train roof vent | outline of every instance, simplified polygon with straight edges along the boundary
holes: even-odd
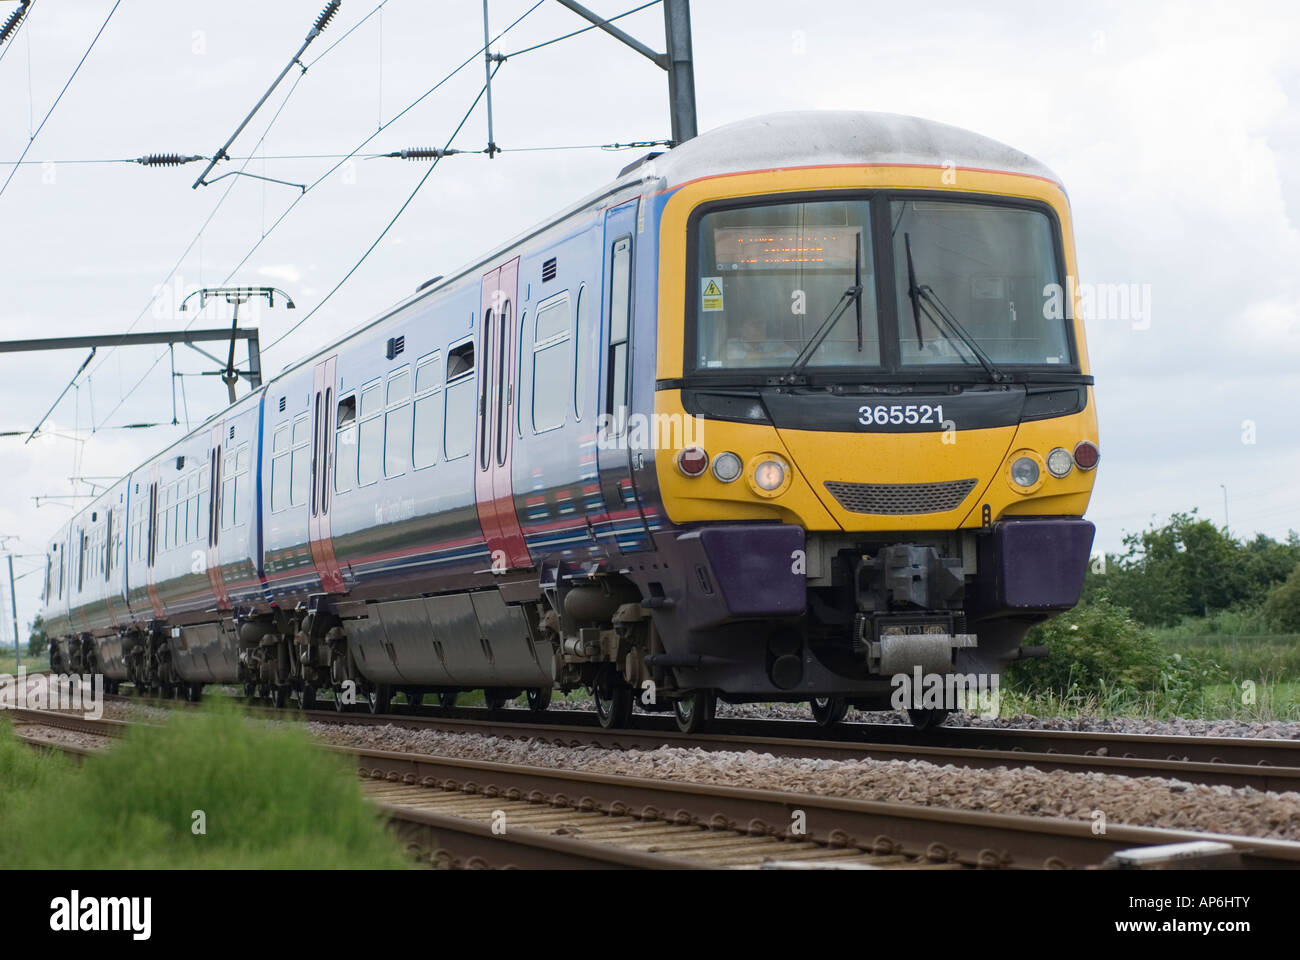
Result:
[[[394,338],[390,338],[387,342],[386,356],[389,361],[404,352],[405,342],[404,336],[399,336]]]
[[[279,398],[278,407],[279,412],[285,412],[286,408],[286,398],[283,396]]]
[[[557,258],[553,257],[544,261],[542,268],[542,280],[544,283],[555,279],[557,272]]]

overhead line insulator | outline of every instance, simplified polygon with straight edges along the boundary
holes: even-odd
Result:
[[[205,159],[205,157],[197,155],[192,156],[173,154],[152,154],[137,158],[133,162],[146,166],[176,166]]]
[[[398,158],[408,160],[421,160],[436,159],[446,156],[464,153],[465,151],[452,148],[445,149],[433,148],[406,148],[382,156],[386,158]]]
[[[335,15],[341,5],[341,0],[332,0],[322,12],[317,19],[312,29],[312,36],[320,34],[326,27],[330,21]]]
[[[2,44],[12,36],[21,21],[26,14],[30,5],[30,0],[23,0],[22,5],[11,14],[0,28],[0,44]]]

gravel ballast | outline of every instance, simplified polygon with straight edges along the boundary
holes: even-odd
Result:
[[[524,740],[400,727],[309,723],[311,734],[330,744],[656,779],[756,788],[977,811],[1096,821],[1099,810],[1108,822],[1300,841],[1300,793],[1269,793],[1247,788],[1199,785],[1155,777],[1136,778],[1095,773],[1044,772],[1031,767],[976,769],[914,761],[795,759],[756,753],[663,747],[655,750],[614,750],[590,746],[562,748],[538,739]]]
[[[977,714],[953,713],[946,719],[944,727],[1009,728],[1037,730],[1218,737],[1240,737],[1300,740],[1300,721],[1262,721],[1128,718],[1124,717],[1043,717],[1020,714],[1009,717],[986,718]],[[724,719],[754,719],[809,720],[811,715],[808,705],[803,703],[761,703],[729,704],[719,702],[715,715]],[[906,725],[911,723],[905,713],[893,711],[859,711],[851,708],[845,720],[850,723],[882,723]],[[553,700],[550,710],[593,710],[591,700]]]

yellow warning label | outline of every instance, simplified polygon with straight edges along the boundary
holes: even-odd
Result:
[[[722,311],[724,307],[724,300],[721,277],[707,277],[701,279],[702,287],[702,310],[707,311]]]

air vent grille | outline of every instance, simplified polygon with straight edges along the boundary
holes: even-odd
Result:
[[[235,435],[235,426],[231,425],[229,429],[229,439],[233,440]]]
[[[397,356],[404,352],[405,342],[404,336],[402,336],[388,339],[386,353],[387,359],[392,360]]]
[[[907,484],[870,484],[827,481],[825,486],[842,508],[852,513],[883,515],[910,515],[948,512],[960,506],[974,488],[978,480],[971,478],[937,483]]]
[[[279,412],[285,412],[286,408],[286,399],[283,395],[279,400],[278,407]]]
[[[557,258],[551,258],[544,261],[542,269],[542,281],[547,282],[554,280],[557,274]]]

